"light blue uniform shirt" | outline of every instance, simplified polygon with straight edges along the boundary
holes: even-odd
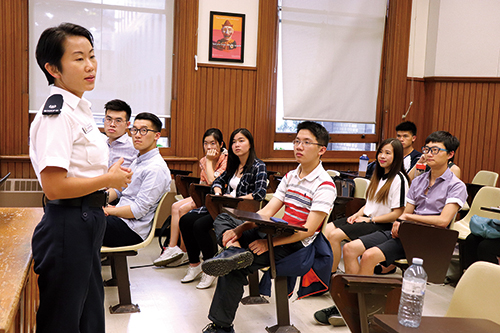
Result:
[[[118,207],[129,205],[135,218],[131,219],[121,218],[127,225],[143,239],[147,237],[152,226],[152,221],[157,207],[160,200],[163,195],[170,190],[171,176],[170,172],[166,163],[160,154],[157,147],[147,153],[139,156],[132,163],[130,167],[133,172],[132,180],[128,187],[121,193],[117,191],[119,199]]]

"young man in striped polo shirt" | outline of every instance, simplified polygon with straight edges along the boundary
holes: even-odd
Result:
[[[283,219],[290,224],[304,226],[309,231],[303,232],[298,232],[290,236],[279,236],[274,238],[274,254],[277,261],[311,244],[320,230],[323,222],[332,209],[336,194],[336,190],[331,178],[324,169],[320,160],[321,156],[325,153],[329,138],[329,134],[323,126],[313,122],[308,121],[300,123],[297,127],[297,135],[293,142],[296,161],[300,164],[297,169],[288,172],[281,182],[272,200],[262,209],[257,213],[266,217],[271,217],[285,205],[285,214]],[[225,332],[234,332],[233,323],[238,305],[243,295],[243,288],[247,283],[247,276],[260,268],[269,266],[268,244],[264,234],[258,232],[255,224],[234,219],[226,214],[221,214],[214,222],[214,229],[219,243],[227,249],[220,254],[204,262],[202,268],[206,274],[220,276],[208,316],[212,322],[202,331],[206,333]]]

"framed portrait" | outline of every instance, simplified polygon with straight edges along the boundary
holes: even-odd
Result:
[[[244,62],[244,44],[245,14],[240,14],[210,11],[210,32],[209,61],[215,61]]]

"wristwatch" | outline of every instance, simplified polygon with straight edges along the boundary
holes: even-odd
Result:
[[[373,220],[372,216],[371,218],[370,216],[369,221],[370,223],[374,223]]]

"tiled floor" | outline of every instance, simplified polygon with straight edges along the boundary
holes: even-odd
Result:
[[[185,284],[180,283],[180,279],[184,276],[187,266],[172,268],[136,267],[150,264],[156,259],[160,251],[156,237],[147,248],[140,250],[138,256],[129,258],[132,301],[140,306],[141,312],[132,314],[109,314],[108,307],[119,302],[116,287],[105,287],[106,327],[106,333],[137,333],[141,332],[194,333],[200,332],[209,321],[207,315],[215,287],[204,290],[195,289],[197,282]],[[292,324],[303,333],[336,332],[341,333],[350,331],[345,327],[321,326],[316,323],[313,318],[313,313],[319,309],[332,305],[331,298],[328,294],[316,297],[311,297],[300,300],[290,301],[290,315]],[[240,305],[235,322],[235,329],[237,333],[265,332],[265,326],[272,326],[276,324],[276,313],[274,299],[272,296],[268,305]],[[443,316],[447,310],[454,288],[450,286],[438,285],[428,285],[424,308],[424,315]],[[110,277],[109,267],[103,267],[103,275],[105,279]]]

